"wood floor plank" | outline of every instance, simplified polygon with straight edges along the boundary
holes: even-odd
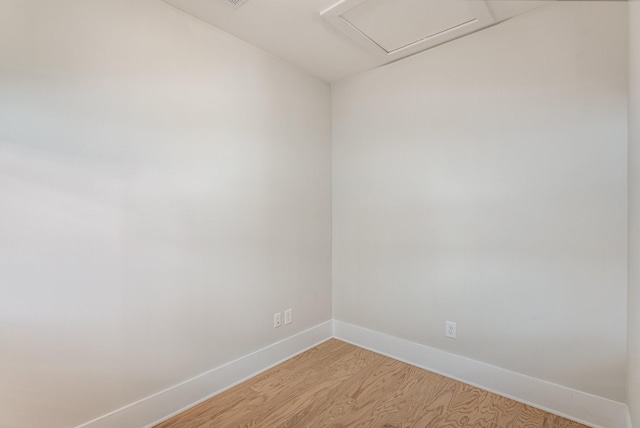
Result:
[[[545,412],[543,428],[579,428],[585,426],[580,423],[563,418],[559,416],[548,413]]]
[[[337,340],[331,339],[160,424],[155,428],[224,428],[228,427],[295,428],[323,427],[344,428],[348,427],[379,428],[582,428],[586,426],[500,396]]]
[[[523,405],[516,419],[514,424],[514,428],[544,428],[544,412],[540,410],[527,405]]]
[[[337,360],[333,364],[325,366],[318,370],[311,371],[305,374],[299,374],[302,381],[298,388],[286,388],[278,394],[267,393],[267,402],[258,416],[265,426],[279,426],[285,423],[287,417],[296,413],[301,409],[317,401],[327,400],[327,396],[334,386],[343,384],[353,372],[357,373],[370,364],[375,363],[377,357],[364,350],[354,348],[351,353]],[[240,424],[245,423],[242,418]]]
[[[309,407],[319,410],[343,398],[342,390],[350,388],[352,382],[363,382],[354,379],[354,373],[356,379],[361,378],[362,374],[372,370],[385,362],[381,356],[355,347],[353,355],[338,361],[331,366],[316,374],[308,383],[305,388],[298,391],[291,391],[288,397],[280,403],[278,407],[269,413],[263,420],[264,426],[290,426],[286,421],[292,414],[297,416],[303,409],[314,416],[316,412],[309,412]],[[298,415],[299,424],[303,422]],[[313,424],[306,417],[307,423]]]
[[[163,428],[193,428],[227,426],[240,426],[241,421],[254,419],[260,414],[268,411],[267,403],[275,397],[283,399],[282,391],[287,390],[293,391],[306,388],[305,382],[312,382],[314,377],[309,374],[325,368],[332,370],[337,361],[344,358],[351,359],[355,348],[344,343],[330,344],[324,343],[287,361],[231,389],[220,394],[213,399],[203,403],[160,425]],[[184,421],[191,421],[187,425]],[[252,426],[247,422],[247,426]]]

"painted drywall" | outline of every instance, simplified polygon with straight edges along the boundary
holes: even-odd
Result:
[[[628,181],[629,219],[628,261],[629,266],[628,289],[628,367],[627,394],[629,407],[634,427],[640,427],[640,1],[632,1],[628,3],[629,9],[629,109],[628,122],[629,140],[628,161],[629,177]]]
[[[330,86],[158,0],[30,0],[0,1],[0,347],[0,427],[73,427],[331,318]],[[294,324],[272,328],[274,312],[294,308]]]
[[[333,148],[333,246],[334,318],[613,400],[625,401],[627,258],[627,17],[624,3],[562,2],[533,10],[494,27],[396,63],[332,84]],[[457,322],[457,340],[445,338],[445,320]]]

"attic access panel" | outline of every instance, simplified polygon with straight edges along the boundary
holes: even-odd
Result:
[[[482,0],[342,0],[320,14],[330,23],[371,52],[385,58],[387,62],[395,60],[421,51],[476,31],[493,24],[494,20],[486,3]]]

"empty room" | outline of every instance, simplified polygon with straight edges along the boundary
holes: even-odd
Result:
[[[536,428],[640,428],[640,1],[403,0],[0,0],[0,428],[210,428],[217,427]]]

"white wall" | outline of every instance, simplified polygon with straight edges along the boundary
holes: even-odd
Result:
[[[332,84],[334,318],[611,399],[625,401],[626,319],[627,16],[624,3],[568,2],[543,7],[489,29],[411,58]],[[444,338],[445,320],[457,321],[458,340]]]
[[[86,421],[331,318],[330,87],[269,55],[156,0],[30,0],[0,1],[0,348],[0,427],[70,427]],[[295,324],[273,330],[272,314],[293,306]]]
[[[628,260],[629,264],[628,323],[628,377],[627,394],[634,427],[640,427],[640,2],[632,0],[629,4],[629,149],[629,225]]]

